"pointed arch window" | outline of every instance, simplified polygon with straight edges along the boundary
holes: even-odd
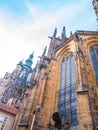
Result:
[[[59,98],[58,109],[61,120],[62,120],[64,117],[65,121],[69,122],[71,126],[74,126],[78,124],[77,117],[77,108],[76,93],[76,79],[75,72],[74,57],[72,54],[73,53],[69,53],[65,56],[67,57],[62,61],[61,68],[61,74],[60,85]]]
[[[90,48],[90,52],[92,60],[95,73],[97,85],[98,88],[98,45],[95,45]]]

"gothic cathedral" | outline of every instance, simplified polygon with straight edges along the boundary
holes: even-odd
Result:
[[[29,57],[24,63],[22,61],[18,63],[16,68],[12,74],[6,74],[4,78],[0,80],[0,86],[2,86],[0,89],[0,126],[1,130],[98,130],[98,31],[87,31],[77,30],[74,34],[70,33],[70,37],[66,37],[66,30],[64,26],[60,37],[57,37],[57,28],[55,28],[53,35],[49,37],[50,39],[50,43],[49,48],[47,54],[46,53],[47,48],[46,46],[42,54],[39,58],[39,60],[34,68],[31,67],[33,58],[33,52]],[[96,14],[96,17],[98,14],[98,0],[93,0],[93,3]],[[9,121],[9,124],[6,122]]]

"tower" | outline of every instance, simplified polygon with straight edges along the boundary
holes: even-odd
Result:
[[[23,61],[23,60],[18,63],[15,70],[10,74],[10,77],[8,83],[6,84],[6,88],[2,96],[1,101],[2,102],[6,104],[15,106],[15,107],[19,108],[21,100],[22,100],[24,93],[25,87],[29,85],[27,84],[32,84],[31,81],[32,76],[34,73],[34,72],[31,66],[33,62],[32,59],[33,61],[33,54],[35,53],[32,53],[29,57],[25,62],[24,64]]]
[[[7,130],[11,130],[15,120],[16,117],[17,119],[18,113],[20,110],[21,106],[23,106],[22,100],[26,97],[27,97],[30,92],[31,89],[34,84],[36,84],[35,80],[36,82],[36,68],[32,68],[31,66],[33,62],[32,63],[33,57],[33,52],[25,62],[25,64],[24,65],[23,60],[18,63],[16,67],[12,73],[6,73],[3,79],[1,80],[0,85],[0,116],[0,129]],[[23,112],[23,109],[22,110]]]
[[[25,64],[23,64],[23,66],[25,69],[29,69],[32,70],[31,66],[33,62],[32,61],[34,53],[34,51],[25,62]]]

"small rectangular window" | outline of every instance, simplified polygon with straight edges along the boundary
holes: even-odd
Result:
[[[0,114],[0,130],[3,130],[6,124],[8,117],[2,114]]]

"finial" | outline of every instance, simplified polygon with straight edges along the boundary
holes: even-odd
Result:
[[[31,60],[34,56],[34,50],[30,56]]]
[[[93,0],[93,2],[92,2],[95,12],[97,19],[98,21],[98,0]]]
[[[22,59],[21,61],[22,63],[24,59]]]
[[[34,50],[32,53],[33,57],[34,55]]]
[[[56,37],[57,33],[57,28],[55,28],[54,32],[53,37]]]
[[[39,59],[36,64],[37,67],[39,64]]]
[[[47,48],[47,46],[45,46],[42,56],[45,56]]]
[[[53,39],[51,38],[56,37],[57,33],[57,28],[55,28],[53,36],[48,36],[48,38]]]
[[[66,34],[65,25],[62,30],[61,36],[61,40],[62,39],[66,38]]]
[[[72,31],[70,31],[70,36],[72,36]]]
[[[17,65],[21,65],[22,67],[23,63],[23,59],[20,61],[19,62]]]

